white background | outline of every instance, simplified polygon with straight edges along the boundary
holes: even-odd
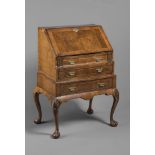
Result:
[[[0,94],[1,99],[0,116],[1,119],[0,124],[0,141],[1,143],[0,154],[4,154],[8,155],[12,154],[21,155],[25,153],[25,109],[24,105],[25,99],[24,95],[25,95],[25,39],[25,8],[23,0],[19,0],[15,1],[2,1],[0,7],[0,44],[0,69],[1,73],[0,78]],[[155,77],[154,68],[155,64],[154,43],[155,27],[154,20],[155,11],[154,7],[155,5],[153,0],[131,0],[131,44],[131,155],[139,154],[144,155],[149,154],[147,155],[155,154],[154,147],[155,130],[154,119],[155,118],[154,113],[155,108],[154,93],[155,82],[154,81]]]

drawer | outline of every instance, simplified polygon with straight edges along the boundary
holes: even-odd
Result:
[[[84,63],[95,62],[112,61],[112,52],[103,52],[101,53],[90,54],[84,55],[69,56],[59,57],[57,59],[57,66],[70,65],[74,65]]]
[[[87,81],[73,82],[58,84],[57,86],[58,90],[57,88],[57,96],[73,94],[85,92],[87,92],[99,90],[107,89],[115,87],[115,76],[112,77],[96,80]]]
[[[79,65],[72,67],[74,66],[68,67],[59,67],[57,71],[57,77],[58,81],[73,80],[75,80],[83,78],[87,78],[89,75],[89,77],[94,76],[100,76],[110,74],[114,73],[113,72],[113,63],[103,63],[99,62],[101,63],[93,63],[85,65]]]

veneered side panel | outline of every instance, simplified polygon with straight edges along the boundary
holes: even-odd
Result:
[[[56,60],[53,48],[52,47],[49,39],[48,38],[48,34],[47,34],[45,29],[43,28],[39,28],[38,31],[38,71],[44,72],[46,74],[52,78],[50,79],[56,80],[56,67],[55,69],[56,64]]]
[[[56,96],[56,92],[55,94],[56,90],[56,87],[55,82],[50,79],[45,75],[42,73],[38,73],[37,76],[37,86],[41,88],[49,94],[53,95],[51,96]]]

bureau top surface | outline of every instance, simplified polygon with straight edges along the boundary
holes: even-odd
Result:
[[[112,51],[112,48],[105,33],[100,25],[87,25],[83,26],[76,26],[56,27],[42,27],[42,29],[46,30],[47,34],[47,36],[49,39],[52,46],[53,47],[56,54],[61,56],[66,55],[72,55],[83,54],[100,52],[105,51]]]

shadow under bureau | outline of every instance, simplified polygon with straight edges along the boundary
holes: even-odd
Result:
[[[77,98],[81,98],[89,101],[89,106],[87,111],[88,115],[93,113],[92,105],[92,101],[94,96],[104,94],[113,96],[113,104],[111,109],[110,118],[110,124],[113,128],[119,124],[113,119],[113,115],[119,99],[119,93],[116,87],[116,76],[114,72],[113,50],[101,26],[99,25],[85,25],[83,26],[77,26],[55,27],[42,27],[38,28],[38,65],[37,80],[37,84],[33,92],[34,96],[35,103],[38,111],[38,118],[34,122],[37,124],[41,123],[42,118],[42,114],[41,107],[39,100],[39,94],[43,94],[47,96],[52,106],[54,115],[55,125],[55,130],[51,137],[56,138],[60,137],[58,118],[58,111],[61,104],[66,101]]]

